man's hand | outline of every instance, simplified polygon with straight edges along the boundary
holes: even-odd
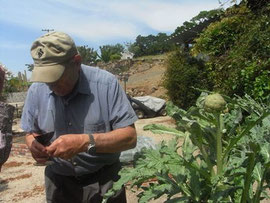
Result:
[[[87,150],[87,146],[89,145],[89,136],[86,134],[65,134],[67,135],[62,135],[55,140],[55,141],[51,143],[51,145],[46,147],[46,150],[49,155],[53,157],[58,157],[66,160],[71,158],[77,154],[81,152],[83,152]]]
[[[38,162],[36,163],[44,163],[49,159],[49,155],[48,155],[44,146],[38,142],[36,141],[34,137],[38,135],[34,135],[34,134],[35,133],[26,135],[25,142],[26,140],[26,145],[27,145],[31,153],[33,158]]]

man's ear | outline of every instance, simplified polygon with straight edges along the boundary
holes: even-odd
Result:
[[[82,57],[78,54],[74,56],[74,61],[77,65],[81,65],[82,58],[80,58]]]

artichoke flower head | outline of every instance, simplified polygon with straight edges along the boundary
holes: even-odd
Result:
[[[206,96],[204,104],[204,110],[210,113],[218,113],[222,112],[225,108],[226,106],[226,102],[222,96],[220,94],[216,93],[214,94],[213,94]]]

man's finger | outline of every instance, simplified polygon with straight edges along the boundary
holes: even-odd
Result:
[[[35,140],[32,142],[32,144],[31,148],[37,152],[45,152],[46,154],[46,150],[44,146]]]

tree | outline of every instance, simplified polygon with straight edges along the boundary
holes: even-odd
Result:
[[[86,45],[82,46],[78,46],[77,48],[82,58],[82,63],[86,65],[96,64],[98,60],[98,55],[97,51],[96,51],[92,48],[91,48]]]
[[[196,40],[192,50],[193,55],[203,54],[208,56],[209,59],[206,64],[206,68],[208,73],[208,79],[212,81],[214,85],[214,90],[227,95],[232,96],[236,94],[240,96],[247,94],[253,97],[254,99],[266,102],[270,93],[269,72],[270,63],[269,59],[270,51],[269,46],[270,48],[269,34],[270,30],[269,19],[270,8],[269,6],[255,12],[242,3],[241,4],[227,9],[222,19],[210,25]]]
[[[247,5],[250,9],[254,11],[257,10],[258,10],[266,6],[269,2],[269,0],[247,0]]]
[[[115,45],[106,45],[98,47],[100,48],[100,53],[101,53],[99,57],[100,57],[101,60],[107,63],[108,62],[112,59],[118,58],[120,58],[115,55],[117,55],[121,57],[121,53],[124,51],[124,46],[118,43]]]
[[[34,64],[24,64],[26,65],[29,72],[32,72],[34,68]]]
[[[134,53],[135,57],[143,56],[148,55],[155,55],[164,53],[169,51],[173,49],[173,44],[169,42],[165,42],[165,41],[168,37],[166,33],[159,33],[155,36],[156,35],[150,35],[143,37],[145,36],[138,35],[135,42],[129,46],[129,51],[133,53]]]
[[[171,35],[174,35],[183,31],[191,28],[196,25],[197,25],[201,22],[215,16],[222,14],[224,11],[221,9],[212,9],[214,10],[206,11],[201,11],[198,15],[194,17],[189,21],[185,21],[182,26],[177,27],[173,34]]]

